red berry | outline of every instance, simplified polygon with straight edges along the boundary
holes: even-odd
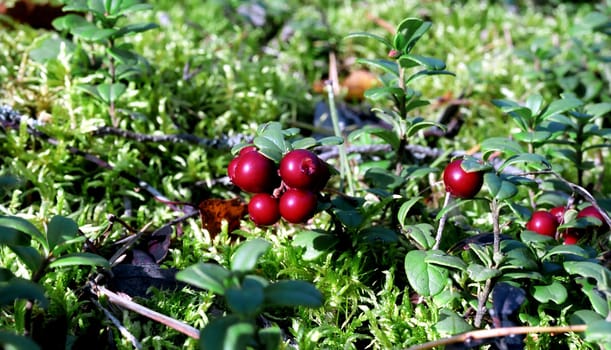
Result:
[[[291,223],[303,223],[312,217],[316,209],[317,203],[317,196],[311,191],[292,188],[285,191],[280,198],[279,207],[280,215],[287,221]]]
[[[546,236],[555,237],[557,227],[559,226],[556,216],[546,211],[537,211],[532,214],[531,218],[526,225],[526,229]]]
[[[566,207],[562,206],[558,206],[560,207],[555,207],[550,210],[550,214],[554,215],[555,216],[557,221],[560,225],[563,224],[564,220],[564,215],[566,211]]]
[[[563,235],[564,240],[564,244],[575,244],[578,242],[579,238],[579,237],[575,232],[566,230],[568,231]]]
[[[257,148],[254,146],[252,144],[241,149],[238,154],[240,156],[253,151],[257,151]]]
[[[280,218],[279,205],[277,199],[270,195],[265,193],[259,193],[252,197],[248,205],[249,216],[254,223],[259,226],[266,226],[275,224]]]
[[[269,192],[278,186],[279,180],[277,174],[276,166],[274,162],[260,153],[255,151],[251,151],[239,156],[238,155],[239,160],[236,166],[233,183],[246,192],[256,193]]]
[[[467,199],[472,198],[479,192],[483,184],[483,175],[482,171],[468,172],[462,169],[461,165],[463,160],[461,159],[457,159],[448,164],[444,170],[443,177],[444,183],[447,191],[455,197]]]
[[[280,176],[286,185],[293,188],[308,189],[313,190],[321,185],[316,183],[321,180],[324,176],[325,169],[326,165],[319,159],[317,155],[310,151],[303,149],[299,149],[288,152],[282,159],[279,165],[279,172]]]
[[[588,206],[579,211],[577,215],[577,218],[589,217],[593,217],[601,221],[602,224],[601,227],[602,228],[606,227],[606,223],[602,214],[593,206]]]
[[[227,168],[227,172],[230,179],[233,183],[235,180],[235,174],[237,167],[238,162],[239,160],[239,156],[234,158],[233,158],[230,162]]]

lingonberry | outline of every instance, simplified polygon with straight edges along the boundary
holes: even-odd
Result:
[[[575,244],[579,241],[579,237],[577,233],[576,232],[571,230],[568,230],[563,234],[564,244],[571,244],[569,245]]]
[[[280,218],[279,205],[277,199],[270,195],[265,193],[258,193],[252,197],[248,205],[249,216],[254,223],[259,226],[266,226],[275,224]]]
[[[251,151],[238,156],[238,161],[234,173],[233,183],[246,192],[256,193],[269,192],[279,185],[276,166],[274,162],[257,151]]]
[[[556,216],[546,211],[535,211],[526,225],[526,229],[546,236],[555,237],[557,227],[559,226]]]
[[[281,159],[279,166],[279,173],[281,178],[286,185],[292,188],[315,190],[315,187],[318,187],[317,183],[324,175],[326,165],[320,160],[316,154],[308,150],[302,149],[297,149],[289,152]]]
[[[579,211],[576,218],[593,217],[601,221],[601,225],[600,228],[603,229],[606,227],[606,223],[603,216],[596,207],[595,207],[591,205],[591,206],[586,207]]]
[[[239,155],[231,160],[227,168],[227,172],[229,177],[232,182],[235,182],[235,175],[237,167],[239,160]]]
[[[257,148],[254,146],[252,144],[241,149],[238,154],[240,156],[253,151],[257,151]]]
[[[446,189],[449,193],[456,197],[466,199],[473,198],[480,190],[483,184],[483,174],[481,171],[467,172],[461,168],[462,159],[456,159],[448,164],[444,170],[443,178]]]
[[[564,206],[558,206],[558,207],[551,208],[549,212],[556,217],[557,220],[560,225],[564,223],[564,215],[566,211],[566,207]]]
[[[279,202],[279,209],[281,217],[291,223],[303,223],[312,217],[316,209],[317,203],[317,197],[312,191],[293,188],[288,188],[281,196]]]

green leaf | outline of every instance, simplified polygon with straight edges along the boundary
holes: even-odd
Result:
[[[264,286],[256,279],[245,278],[241,286],[227,289],[225,295],[226,302],[230,309],[235,313],[246,316],[253,316],[259,313],[262,309],[264,298]]]
[[[518,124],[519,128],[524,131],[528,130],[531,123],[532,116],[532,112],[529,108],[520,106],[520,105],[512,101],[506,100],[495,99],[491,102],[505,113],[512,117],[514,121]]]
[[[467,269],[468,274],[471,279],[476,282],[483,282],[501,275],[501,271],[497,269],[488,268],[478,264],[470,264]]]
[[[254,341],[255,328],[252,324],[241,321],[237,315],[231,315],[216,319],[206,325],[200,334],[199,346],[201,350],[238,350],[247,349],[247,346]]]
[[[284,150],[277,145],[273,140],[268,137],[264,136],[258,136],[253,139],[253,144],[257,147],[258,151],[270,159],[277,163],[282,159],[283,153]]]
[[[40,350],[39,345],[28,337],[22,336],[4,331],[0,330],[0,345],[4,346],[3,348],[7,350]]]
[[[295,235],[291,243],[293,246],[306,248],[302,258],[306,261],[311,261],[316,259],[322,255],[329,252],[333,247],[339,243],[339,239],[336,235],[312,231],[301,231]]]
[[[485,151],[484,158],[490,153],[495,151],[499,151],[504,153],[508,155],[521,154],[525,152],[520,145],[514,141],[507,138],[501,137],[494,137],[484,140],[481,144],[481,148]]]
[[[52,251],[57,246],[76,237],[79,229],[77,224],[71,219],[65,217],[59,216],[54,216],[49,223],[47,229],[47,237],[49,248]]]
[[[83,84],[81,85],[76,85],[77,89],[84,91],[91,95],[99,101],[104,102],[104,101],[99,92],[96,86],[88,84]]]
[[[527,108],[531,111],[532,115],[538,115],[540,112],[544,101],[542,96],[538,94],[533,94],[528,97],[525,104]]]
[[[408,84],[412,82],[421,77],[439,75],[444,75],[455,76],[455,73],[445,70],[434,70],[424,69],[415,73],[410,76],[405,80],[405,84]]]
[[[579,275],[586,278],[592,278],[597,281],[598,286],[602,288],[608,288],[610,287],[609,283],[611,282],[611,272],[603,266],[592,262],[586,261],[565,261],[563,265],[566,271],[570,274],[574,274]]]
[[[385,38],[382,37],[371,33],[365,32],[355,32],[347,35],[342,39],[346,40],[344,39],[359,38],[368,38],[373,39],[383,44],[389,49],[393,49],[393,47],[390,41]]]
[[[597,343],[603,348],[609,348],[611,345],[611,322],[604,320],[598,320],[588,324],[585,333],[585,340],[591,342]]]
[[[122,63],[132,65],[137,63],[138,59],[138,55],[133,52],[133,51],[116,47],[110,47],[105,51],[112,57],[116,60]]]
[[[50,268],[54,268],[61,267],[82,265],[95,266],[100,266],[109,269],[111,264],[103,257],[92,253],[84,252],[82,253],[76,253],[65,255],[51,262],[49,265]]]
[[[372,167],[367,170],[364,176],[364,179],[372,183],[372,187],[386,189],[390,190],[401,186],[405,183],[405,179],[403,177],[395,175],[394,173],[388,170],[382,168],[376,167]]]
[[[385,99],[389,96],[391,96],[399,99],[404,97],[405,93],[403,89],[396,87],[376,87],[368,89],[364,93],[364,97],[373,101],[377,101],[380,100]]]
[[[97,86],[97,90],[100,97],[104,102],[109,103],[116,101],[125,91],[127,87],[124,83],[104,83]]]
[[[330,137],[325,137],[318,140],[318,144],[322,146],[332,146],[339,145],[343,144],[344,141],[342,137],[336,136],[328,136]]]
[[[255,267],[259,258],[270,248],[271,244],[263,239],[253,239],[241,244],[234,254],[231,259],[231,270],[239,272],[248,272],[254,270]]]
[[[426,21],[424,21],[418,18],[406,18],[397,26],[396,33],[393,39],[394,48],[403,53],[409,53],[417,41],[429,30],[433,23]]]
[[[417,197],[413,197],[410,199],[401,204],[401,205],[398,211],[397,218],[400,225],[404,228],[405,228],[405,221],[410,210],[422,197],[418,196]]]
[[[495,198],[499,200],[504,200],[512,197],[516,195],[518,191],[517,187],[512,183],[500,177],[494,172],[489,172],[484,174],[484,182],[488,188],[491,195]]]
[[[358,63],[364,64],[369,66],[383,70],[385,72],[395,76],[398,80],[399,76],[399,70],[398,66],[396,62],[384,59],[369,59],[359,58],[355,61]]]
[[[599,314],[591,310],[578,310],[571,315],[569,319],[571,325],[575,325],[588,324],[592,322],[598,321],[604,319]]]
[[[448,255],[442,251],[436,250],[428,251],[424,262],[428,263],[446,267],[453,268],[463,271],[467,270],[467,264],[461,259],[457,257]]]
[[[199,288],[208,290],[219,295],[224,295],[228,281],[232,275],[230,271],[220,265],[209,263],[198,263],[198,264],[190,266],[184,270],[180,271],[176,274],[176,280],[184,282]]]
[[[546,120],[548,118],[557,114],[560,114],[578,107],[584,104],[582,101],[576,98],[572,97],[568,97],[560,100],[556,100],[550,103],[538,119],[540,121]]]
[[[445,309],[441,309],[439,312],[439,320],[435,326],[435,329],[439,332],[443,334],[449,335],[453,335],[466,332],[472,330],[473,328],[465,319],[451,310]]]
[[[308,149],[318,145],[318,143],[316,139],[312,137],[308,137],[293,141],[291,145],[293,149]]]
[[[0,216],[0,227],[4,227],[11,228],[18,231],[28,235],[32,238],[38,242],[48,251],[48,246],[47,241],[44,235],[32,224],[28,221],[22,218],[15,216]]]
[[[99,41],[107,39],[116,34],[117,30],[113,29],[106,29],[100,28],[95,25],[88,22],[88,24],[73,28],[71,31],[71,33],[87,41]]]
[[[534,286],[534,290],[533,297],[538,301],[542,303],[546,303],[552,300],[555,304],[559,305],[565,302],[568,296],[568,293],[565,287],[561,283],[557,281],[553,281],[553,283],[549,285],[544,285]]]
[[[551,165],[546,158],[538,154],[528,153],[524,153],[516,155],[510,157],[496,170],[500,173],[508,166],[513,165],[519,163],[525,163],[527,169],[528,168],[538,170],[547,170],[551,169]]]
[[[371,226],[373,227],[368,227],[364,229],[360,232],[360,238],[363,239],[369,243],[394,243],[398,241],[398,236],[395,231],[384,227],[378,226]]]
[[[513,134],[516,140],[528,143],[539,143],[544,142],[551,138],[554,133],[547,131],[524,131]]]
[[[258,331],[258,337],[260,341],[264,346],[264,350],[275,350],[279,349],[282,339],[281,337],[282,333],[281,328],[274,326],[273,327],[263,328]]]
[[[157,28],[158,26],[157,24],[153,23],[139,23],[135,24],[130,24],[120,28],[121,29],[117,30],[113,33],[113,37],[116,38],[124,36],[129,34],[133,34],[142,32]]]
[[[52,26],[59,31],[70,31],[77,27],[93,25],[86,20],[83,16],[71,13],[54,19],[52,22]]]
[[[38,250],[30,246],[7,245],[33,273],[34,272],[38,271],[41,267],[43,263],[44,259],[42,255],[40,254]]]
[[[13,228],[0,226],[0,245],[11,245],[28,246],[31,241],[31,237]]]
[[[435,243],[435,237],[433,237],[433,233],[434,227],[428,224],[419,224],[413,225],[405,226],[404,231],[408,238],[412,239],[417,244],[423,249],[428,249],[432,247]]]
[[[603,102],[599,103],[593,103],[585,105],[584,108],[587,114],[592,115],[594,119],[595,118],[602,116],[611,112],[611,102]]]
[[[31,281],[19,278],[14,278],[6,282],[0,282],[0,306],[11,305],[16,300],[21,299],[38,301],[41,307],[46,308],[48,304],[48,300],[45,296],[45,289],[40,285]]]
[[[420,130],[425,129],[431,127],[437,127],[443,130],[445,129],[445,126],[440,124],[436,122],[430,121],[422,120],[414,123],[407,129],[406,133],[406,137],[410,138],[420,131]]]
[[[555,255],[566,255],[570,256],[572,255],[584,258],[589,258],[589,254],[581,247],[577,245],[560,245],[553,248],[546,253],[542,258],[542,260],[546,260]]]
[[[323,305],[323,297],[319,290],[309,282],[297,280],[283,280],[271,284],[265,288],[264,292],[266,305],[273,306],[302,306],[315,308]]]
[[[443,61],[436,58],[418,55],[410,54],[406,54],[400,57],[406,60],[411,61],[418,65],[424,65],[428,70],[437,71],[445,70],[446,66]]]
[[[448,271],[441,267],[426,263],[425,260],[427,253],[419,250],[412,250],[406,255],[404,263],[408,281],[412,288],[421,296],[433,296],[441,292],[446,286],[448,282]]]
[[[588,299],[592,305],[592,309],[600,315],[604,317],[608,316],[610,307],[609,302],[605,295],[601,293],[601,291],[589,282],[587,278],[576,278],[575,281],[582,286],[582,292]]]
[[[15,277],[12,272],[8,269],[3,267],[0,267],[0,283],[3,282],[5,282]]]

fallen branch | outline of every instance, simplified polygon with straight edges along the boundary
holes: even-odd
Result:
[[[193,327],[183,322],[170,317],[150,309],[134,302],[127,298],[113,292],[103,286],[98,285],[90,281],[90,287],[94,294],[95,294],[100,298],[105,297],[110,302],[126,309],[137,313],[143,316],[158,322],[167,326],[194,339],[199,339],[199,331]]]
[[[489,329],[472,331],[450,337],[410,347],[406,350],[418,350],[431,349],[435,347],[458,343],[463,343],[471,340],[501,337],[512,335],[536,333],[556,333],[579,332],[583,332],[587,329],[587,325],[576,325],[574,326],[553,326],[541,327],[537,326],[533,327],[510,327]]]
[[[108,310],[101,305],[97,300],[93,300],[94,304],[103,311],[105,315],[115,326],[123,336],[131,342],[135,349],[142,350],[142,346],[133,334],[127,330],[115,316]]]

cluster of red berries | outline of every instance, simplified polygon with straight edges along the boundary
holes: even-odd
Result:
[[[535,211],[526,225],[526,229],[540,234],[552,237],[556,237],[557,229],[559,225],[563,224],[564,220],[564,215],[566,210],[565,206],[553,207],[549,212],[543,210]],[[576,244],[580,239],[586,235],[587,230],[568,229],[561,234],[565,244]],[[588,206],[579,211],[576,218],[593,217],[598,219],[603,223],[602,228],[606,226],[603,216],[594,206]]]
[[[291,223],[302,223],[310,219],[316,211],[318,194],[326,185],[330,177],[329,166],[314,153],[304,149],[295,149],[285,154],[278,165],[272,160],[260,153],[255,146],[247,146],[231,161],[228,167],[228,174],[231,181],[245,192],[254,193],[248,205],[249,216],[256,225],[262,226],[273,225],[281,218]]]

